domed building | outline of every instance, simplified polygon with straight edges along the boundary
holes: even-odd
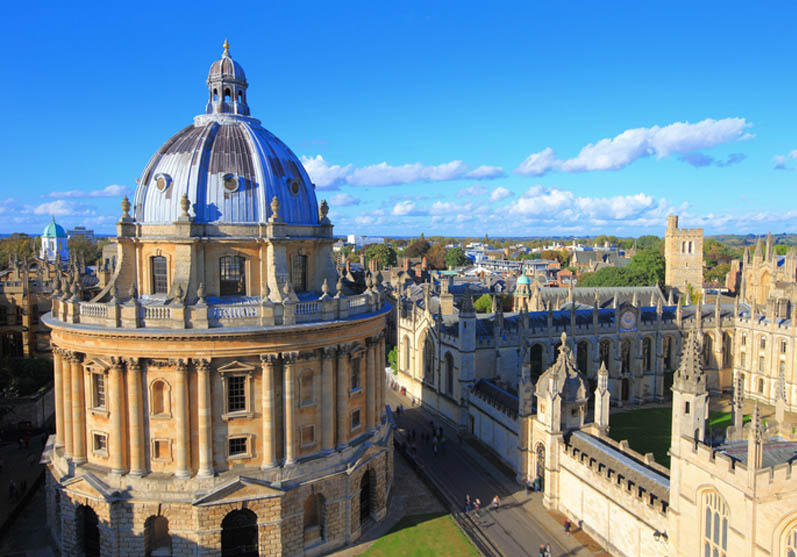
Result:
[[[54,358],[56,432],[43,455],[49,470],[47,481],[48,520],[63,555],[312,555],[325,553],[358,538],[367,523],[383,519],[394,470],[390,425],[384,423],[385,318],[390,308],[379,280],[369,279],[364,293],[348,296],[343,292],[332,257],[333,231],[326,202],[317,203],[314,186],[296,155],[249,114],[246,76],[225,42],[223,56],[212,65],[207,80],[209,95],[205,112],[162,145],[143,170],[132,205],[125,197],[117,230],[117,263],[109,283],[91,301],[81,301],[68,284],[56,283],[52,312],[42,319],[51,329]]]
[[[66,233],[62,226],[58,225],[53,218],[43,231],[41,238],[40,258],[44,261],[52,263],[59,259],[66,262],[69,258],[69,253]]]

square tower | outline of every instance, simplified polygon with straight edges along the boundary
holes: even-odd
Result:
[[[678,216],[672,214],[668,219],[665,235],[665,258],[666,262],[665,279],[666,286],[672,287],[685,294],[690,284],[694,290],[701,290],[703,281],[703,240],[704,232],[703,228],[687,229],[678,229]]]

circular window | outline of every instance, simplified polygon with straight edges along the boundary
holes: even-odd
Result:
[[[295,179],[291,179],[289,183],[290,190],[293,195],[298,195],[299,191],[299,181]]]
[[[165,191],[170,185],[171,181],[171,177],[167,174],[159,174],[155,176],[155,184],[157,188],[161,191]]]
[[[223,178],[223,183],[225,190],[230,191],[228,192],[233,192],[237,190],[239,185],[238,180],[235,175],[231,174],[226,174]]]

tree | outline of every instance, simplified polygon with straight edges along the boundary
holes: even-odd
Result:
[[[70,238],[67,242],[69,250],[70,259],[74,261],[78,261],[82,259],[85,263],[91,265],[101,258],[102,250],[100,246],[81,236]]]
[[[730,269],[730,265],[726,263],[721,263],[710,269],[706,271],[704,279],[709,282],[716,281],[721,283],[725,283],[726,276]]]
[[[365,253],[366,257],[370,260],[376,260],[379,268],[384,268],[390,266],[395,266],[397,263],[397,256],[395,250],[390,245],[384,244],[371,244],[366,248]]]
[[[790,248],[790,246],[783,244],[778,244],[774,246],[774,248],[776,255],[782,256],[787,254]]]
[[[444,245],[440,243],[434,243],[426,253],[428,263],[435,269],[445,269],[446,265],[445,260],[446,250]]]
[[[0,240],[0,269],[8,264],[11,254],[16,254],[21,260],[23,257],[32,258],[40,245],[40,238],[34,238],[23,233],[14,233],[8,237]]]
[[[398,370],[398,357],[397,346],[393,346],[388,353],[387,360],[388,358],[388,363],[395,375]]]
[[[473,302],[475,313],[488,313],[492,311],[492,297],[488,294],[484,294]]]
[[[421,237],[421,238],[413,242],[405,249],[404,254],[407,257],[413,258],[414,257],[421,257],[427,253],[431,247],[430,243]]]
[[[541,252],[541,258],[549,260],[555,260],[559,262],[562,267],[568,264],[570,257],[569,251],[549,250],[545,250]]]
[[[447,268],[451,268],[463,266],[468,264],[470,260],[465,254],[461,247],[455,247],[448,250],[445,255],[445,263]]]
[[[665,259],[661,252],[655,249],[641,250],[633,257],[631,262],[627,267],[634,271],[640,271],[647,276],[647,285],[664,284],[665,276]]]
[[[593,273],[584,273],[579,280],[579,286],[597,287],[598,286],[647,286],[651,285],[648,273],[644,270],[631,268],[630,265],[626,267],[605,267]]]
[[[653,235],[643,235],[638,238],[636,242],[638,251],[646,250],[663,251],[663,240],[657,236]]]

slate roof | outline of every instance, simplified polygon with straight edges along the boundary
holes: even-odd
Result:
[[[763,450],[763,467],[772,467],[779,464],[793,462],[797,460],[797,441],[788,441],[778,438],[772,438],[764,441]],[[734,459],[746,465],[747,465],[747,456],[748,440],[743,440],[726,443],[718,447],[719,451],[723,452]]]

